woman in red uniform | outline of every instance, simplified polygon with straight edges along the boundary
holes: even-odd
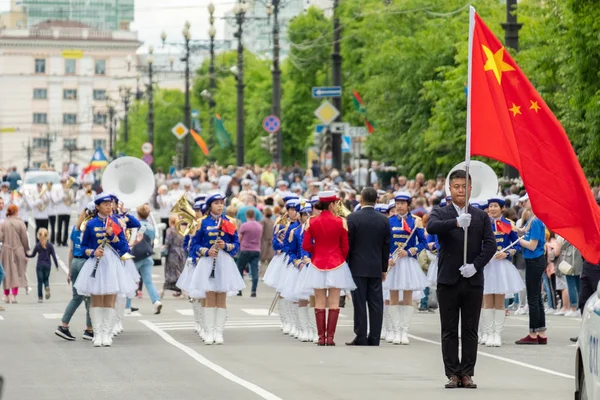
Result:
[[[318,334],[318,345],[335,346],[334,339],[339,312],[340,290],[350,291],[356,288],[348,265],[346,260],[349,249],[348,238],[348,230],[345,219],[334,215],[336,204],[339,199],[334,192],[319,192],[319,202],[314,206],[323,212],[319,215],[311,219],[307,222],[302,245],[303,249],[312,255],[311,263],[306,274],[305,289],[315,291],[315,312]],[[326,308],[330,309],[326,321]]]

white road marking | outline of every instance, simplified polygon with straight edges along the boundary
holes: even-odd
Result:
[[[132,312],[128,314],[127,313],[123,316],[128,317],[140,317],[143,315],[137,311],[133,312]]]
[[[63,315],[62,313],[46,313],[48,314],[43,314],[44,318],[47,319],[53,320],[56,319],[61,319]]]
[[[553,375],[560,377],[574,380],[576,378],[574,376],[530,364],[508,358],[499,356],[494,354],[478,351],[478,355],[494,359],[523,367]],[[412,335],[409,335],[410,338],[427,343],[436,345],[441,346],[441,343],[436,341]]]
[[[210,369],[225,378],[245,388],[260,397],[267,400],[282,400],[281,398],[270,392],[252,383],[241,378],[215,363],[209,360],[190,348],[177,341],[171,336],[163,331],[151,322],[146,320],[139,321],[158,335],[168,343],[179,349],[202,365]]]
[[[190,309],[180,309],[174,310],[178,313],[185,316],[193,316],[193,311],[190,307]]]
[[[0,316],[0,320],[4,320],[4,317],[2,316]]]
[[[231,319],[227,321],[225,327],[226,330],[235,329],[248,329],[275,328],[280,329],[281,324],[272,320]],[[190,320],[183,321],[159,322],[153,323],[155,327],[164,331],[185,330],[191,330],[195,329],[195,322]],[[337,326],[344,327],[349,327],[354,325],[348,321],[346,322],[339,322]]]
[[[268,312],[269,310],[265,308],[263,309],[248,309],[244,308],[240,310],[250,315],[257,316],[269,316]],[[276,314],[271,314],[274,315]]]

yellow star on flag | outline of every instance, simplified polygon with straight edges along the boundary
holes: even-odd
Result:
[[[499,84],[501,84],[502,73],[515,70],[512,66],[508,64],[503,61],[504,47],[502,47],[494,54],[489,48],[484,45],[482,45],[483,50],[487,58],[487,62],[484,66],[484,71],[493,71]]]
[[[518,106],[513,103],[512,108],[509,109],[509,111],[513,112],[513,117],[517,115],[518,114],[522,114],[520,110],[521,106]]]
[[[538,102],[536,101],[530,100],[531,104],[530,109],[529,107],[530,111],[532,109],[537,113],[541,108],[538,104]]]

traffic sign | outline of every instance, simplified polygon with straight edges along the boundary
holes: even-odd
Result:
[[[143,144],[141,148],[143,153],[146,154],[151,154],[153,150],[153,147],[151,143],[147,142]]]
[[[152,165],[153,161],[153,156],[149,154],[145,154],[142,158],[143,161],[148,165]]]
[[[364,127],[348,127],[345,134],[351,137],[366,137],[368,136],[368,132],[366,128]]]
[[[342,136],[342,145],[341,147],[342,153],[350,153],[351,149],[351,137],[349,136],[344,136],[346,135]]]
[[[172,133],[180,140],[186,136],[189,132],[188,128],[182,123],[180,122],[172,128]]]
[[[192,110],[191,115],[192,118],[197,118],[195,119],[199,118],[199,110]]]
[[[315,133],[319,134],[323,132],[327,127],[327,125],[321,124],[317,124],[315,128]]]
[[[341,97],[342,90],[341,86],[334,86],[332,87],[313,87],[312,90],[312,97],[315,98],[319,98],[332,97],[336,98]]]
[[[271,115],[266,117],[263,121],[263,127],[265,131],[269,133],[273,133],[277,132],[280,128],[280,121],[278,117],[273,115]]]
[[[350,124],[348,123],[335,123],[331,124],[331,129],[332,133],[341,134],[347,135],[346,134],[350,126]]]
[[[334,107],[330,102],[326,101],[315,110],[314,115],[326,125],[330,125],[340,114],[336,107]]]

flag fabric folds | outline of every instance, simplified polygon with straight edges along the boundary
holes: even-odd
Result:
[[[203,139],[194,129],[190,129],[190,133],[195,141],[202,151],[205,156],[208,156],[209,152],[207,145]]]
[[[122,232],[122,229],[118,222],[116,222],[111,218],[113,217],[109,217],[107,220],[106,227],[109,228],[109,227],[112,228],[113,232],[114,235],[117,236]]]
[[[374,131],[374,124],[368,119],[366,107],[359,93],[355,90],[353,90],[353,103],[355,108],[357,112],[363,115],[364,119],[365,126],[367,127],[369,133],[372,134]]]
[[[403,230],[408,233],[412,233],[412,231],[406,220],[406,219],[403,218],[402,221],[402,230]]]
[[[488,157],[513,166],[519,171],[530,199],[533,211],[549,229],[564,238],[576,247],[589,262],[600,263],[600,211],[570,141],[560,123],[507,51],[493,33],[476,13],[472,12],[471,30],[469,58],[471,75],[469,85],[470,105],[470,154]]]
[[[221,228],[222,231],[231,235],[233,235],[234,234],[236,230],[236,225],[231,222],[227,220],[223,219],[222,221]]]
[[[496,223],[496,230],[497,232],[501,232],[505,234],[510,234],[512,230],[512,226],[510,223],[502,221],[503,220],[497,220]]]
[[[220,147],[225,148],[231,147],[233,143],[229,134],[225,128],[222,120],[220,115],[216,114],[213,120],[214,126],[215,136],[218,142]]]
[[[82,177],[93,171],[99,169],[106,167],[108,165],[108,161],[100,147],[98,147],[93,154],[92,159],[89,165],[82,170]]]

